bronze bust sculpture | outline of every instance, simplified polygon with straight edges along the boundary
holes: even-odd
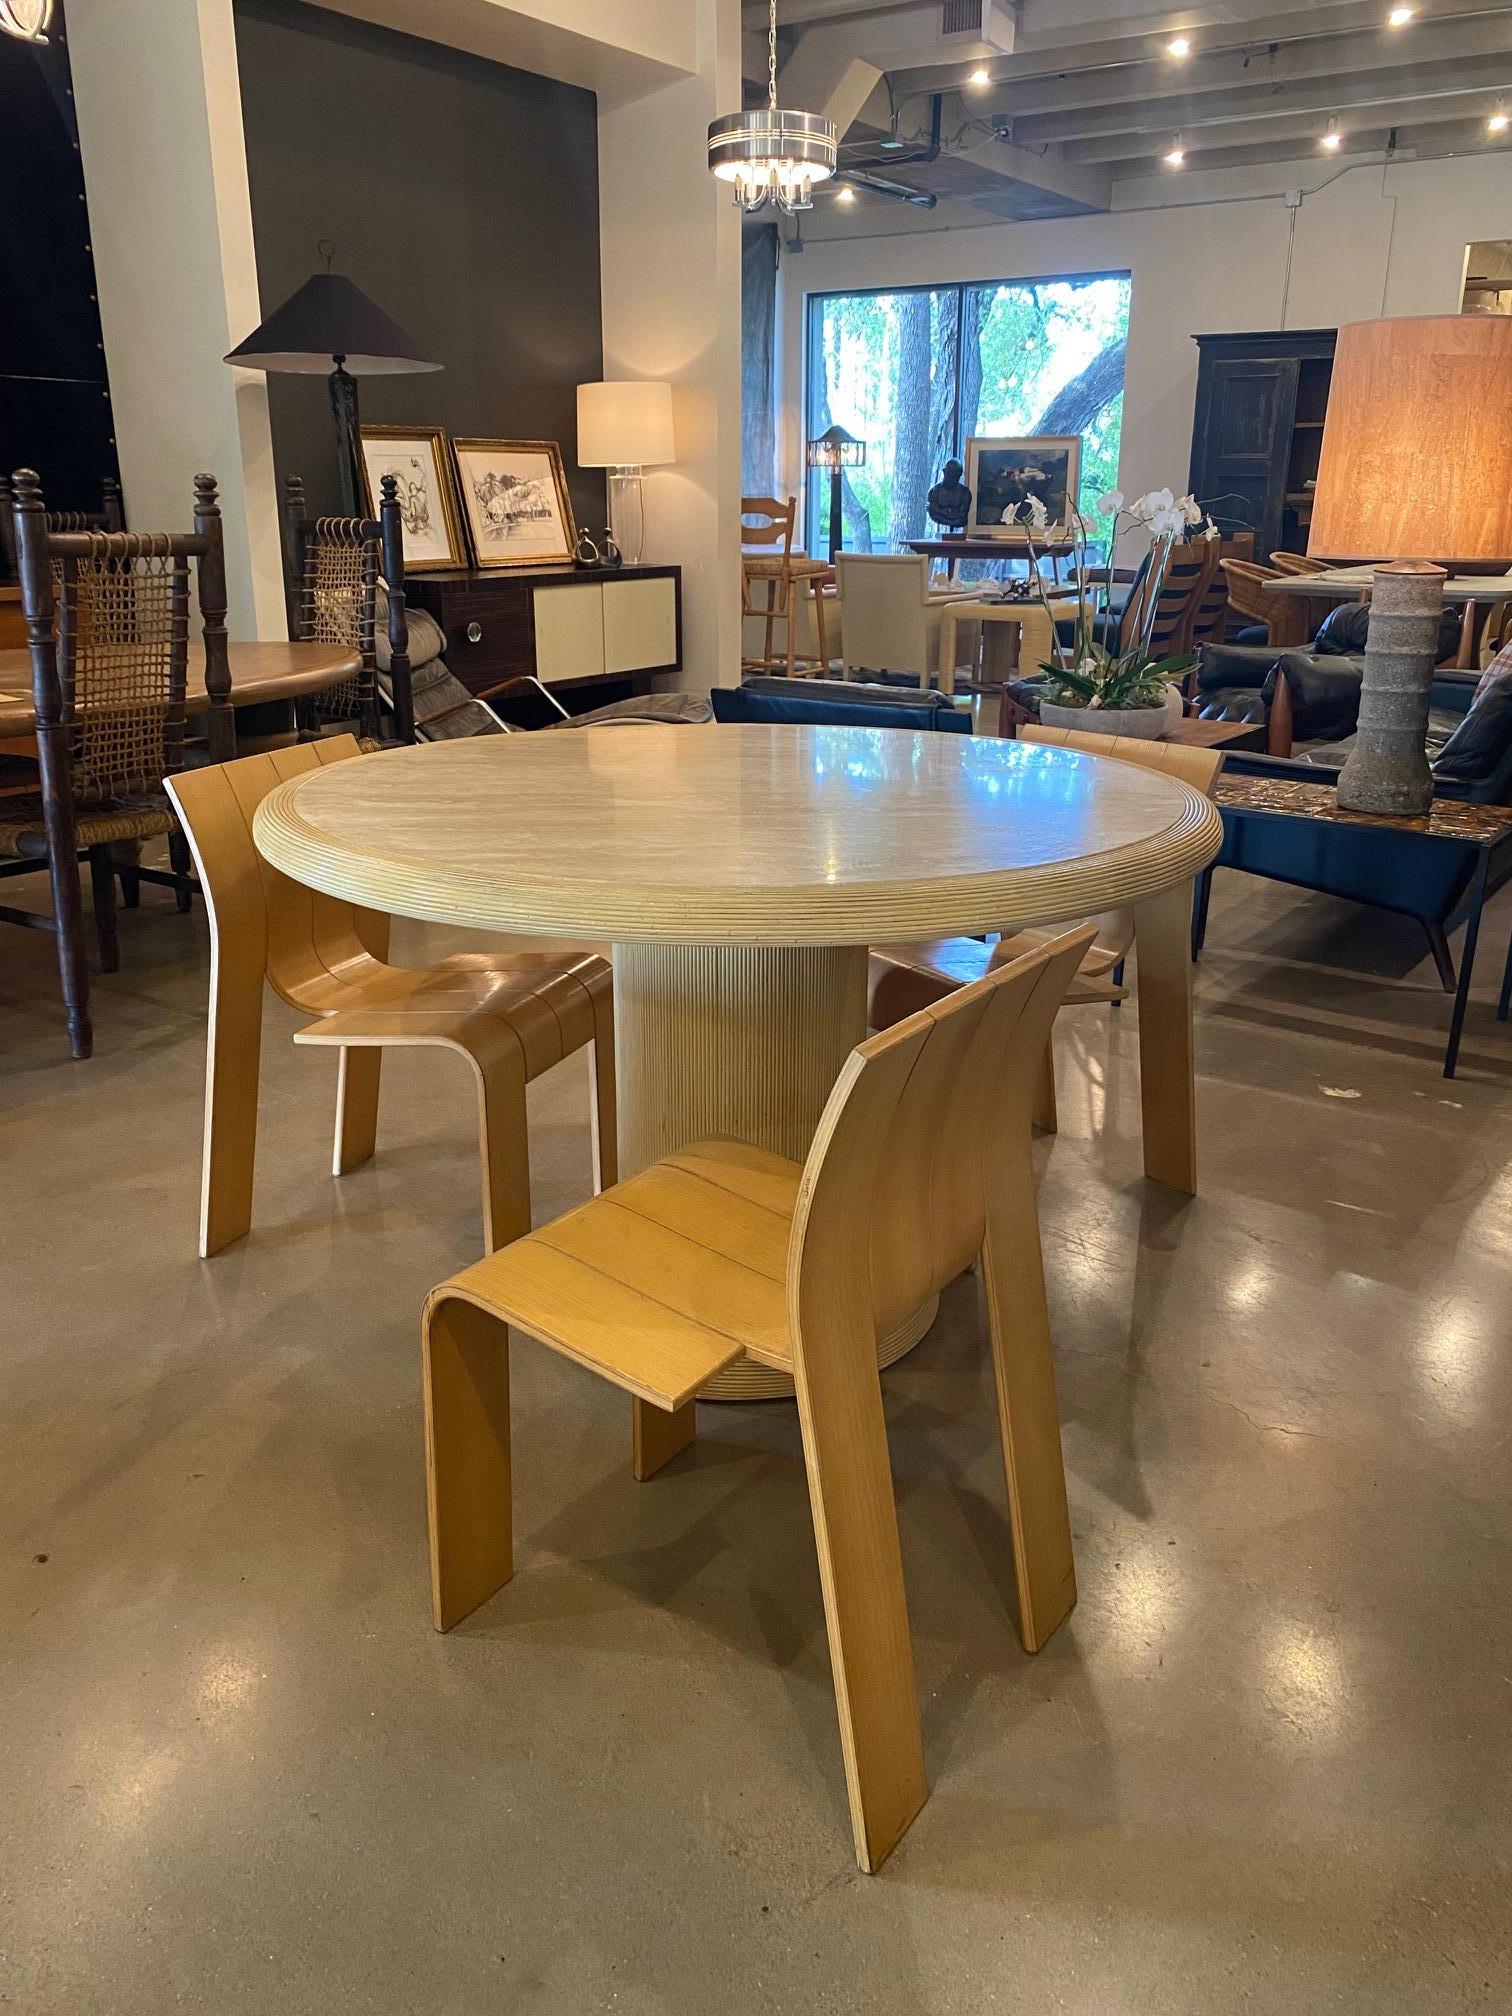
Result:
[[[941,481],[928,492],[927,505],[929,517],[948,534],[958,534],[964,531],[969,517],[973,493],[962,480],[962,462],[952,458],[944,466]]]

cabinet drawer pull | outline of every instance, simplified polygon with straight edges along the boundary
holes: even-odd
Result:
[[[474,619],[467,624],[465,634],[467,641],[471,644],[479,644],[483,638],[483,630],[481,624]]]

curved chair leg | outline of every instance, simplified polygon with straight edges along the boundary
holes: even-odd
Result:
[[[332,1173],[341,1177],[370,1160],[375,1152],[383,1048],[379,1045],[342,1045],[339,1054],[338,1091]]]
[[[1013,1553],[1020,1597],[1020,1632],[1026,1651],[1038,1652],[1075,1605],[1076,1586],[1041,1251],[1032,1173],[1027,1154],[1013,1158],[1018,1166],[995,1171],[995,1193],[989,1199],[982,1271],[994,1368]]]
[[[508,1330],[499,1320],[460,1300],[445,1298],[428,1305],[423,1323],[423,1369],[429,1537],[434,1624],[439,1631],[448,1631],[508,1582],[513,1575]]]
[[[1053,1040],[1047,1039],[1036,1080],[1032,1113],[1032,1125],[1040,1132],[1054,1134],[1058,1132],[1058,1113]]]

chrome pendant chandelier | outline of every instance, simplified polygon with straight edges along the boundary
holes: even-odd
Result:
[[[788,215],[812,207],[812,187],[834,175],[837,157],[837,131],[833,122],[815,114],[779,109],[777,98],[777,39],[776,0],[770,0],[768,102],[764,108],[729,115],[710,124],[708,135],[708,164],[715,177],[733,185],[735,202],[746,213],[756,212],[769,202]]]
[[[46,30],[50,22],[52,11],[52,0],[0,0],[0,31],[27,42],[42,43],[47,41]]]

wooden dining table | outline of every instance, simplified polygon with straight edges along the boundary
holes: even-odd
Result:
[[[345,646],[323,643],[297,643],[262,641],[231,641],[228,648],[231,677],[230,700],[234,709],[285,704],[337,685],[355,676],[361,669],[360,656]],[[25,649],[0,649],[0,740],[30,736],[35,729],[30,660]],[[208,712],[203,645],[189,643],[186,700],[190,718]]]
[[[733,1135],[801,1161],[847,1054],[866,1034],[868,946],[1065,920],[1128,904],[1136,917],[1145,1173],[1186,1193],[1196,1184],[1189,930],[1193,878],[1216,857],[1224,828],[1206,796],[1148,769],[1045,745],[882,729],[748,726],[601,728],[412,747],[314,771],[274,789],[257,809],[253,837],[267,860],[300,883],[384,913],[493,931],[607,940],[613,948],[621,1176],[700,1136]],[[717,1376],[707,1398],[752,1398],[792,1391],[782,1374],[745,1360]],[[933,1307],[880,1344],[884,1364],[918,1341]]]

